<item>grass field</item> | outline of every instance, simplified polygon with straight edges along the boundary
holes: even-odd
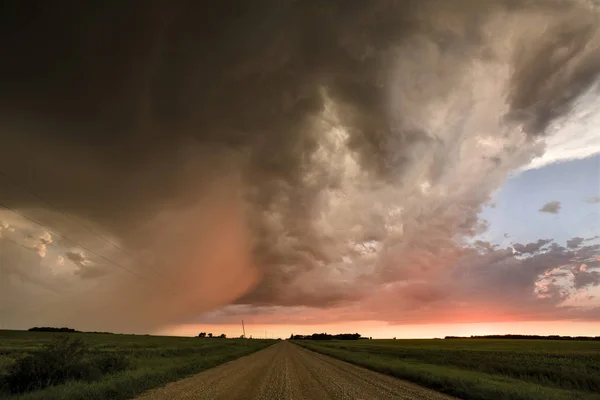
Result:
[[[579,341],[476,339],[448,339],[444,340],[370,340],[348,341],[293,341],[309,349],[377,371],[412,381],[439,391],[466,399],[483,400],[491,399],[546,400],[581,399],[600,399],[600,341]]]
[[[129,335],[76,333],[61,334],[41,332],[0,331],[0,383],[0,398],[24,400],[76,400],[127,399],[149,389],[259,350],[273,344],[274,340],[210,339]],[[65,383],[55,384],[56,372],[53,376],[54,382],[42,381],[38,387],[29,387],[21,393],[12,393],[6,383],[8,374],[15,375],[16,365],[22,364],[20,380],[32,379],[43,375],[48,360],[70,360],[71,368],[81,379],[68,379]],[[58,352],[56,350],[57,336],[69,338]],[[82,339],[83,345],[71,346],[78,339]],[[36,362],[43,355],[42,362]],[[56,371],[58,367],[53,367],[52,371]],[[59,363],[64,361],[51,361]]]

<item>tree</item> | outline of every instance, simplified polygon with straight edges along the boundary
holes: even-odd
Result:
[[[332,335],[325,333],[315,333],[311,335],[296,335],[292,334],[289,339],[296,340],[350,340],[369,339],[364,337],[357,333],[351,334],[340,334]]]
[[[213,334],[212,333],[208,333],[208,337],[211,338],[213,337]]]
[[[221,338],[226,338],[226,335],[224,334],[222,334],[218,337]]]
[[[206,336],[206,333],[205,332],[201,332],[198,336],[198,337],[203,338],[207,337]]]

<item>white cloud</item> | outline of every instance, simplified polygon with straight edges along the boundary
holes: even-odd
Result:
[[[550,164],[558,163],[587,158],[600,153],[600,82],[596,82],[575,104],[573,111],[555,122],[550,126],[548,137],[538,140],[545,142],[546,150],[542,156],[534,158],[523,170],[540,168]]]

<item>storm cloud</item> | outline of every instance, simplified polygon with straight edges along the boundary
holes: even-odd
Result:
[[[298,306],[285,308],[285,313],[280,306],[228,306],[218,311],[204,315],[196,322],[207,323],[236,323],[241,317],[256,324],[270,323],[293,324],[318,324],[324,321],[338,322],[368,320],[386,321],[393,324],[462,323],[567,320],[580,320],[599,321],[600,309],[593,302],[581,303],[581,299],[594,298],[592,290],[600,285],[600,244],[580,245],[568,248],[553,242],[535,252],[524,256],[514,251],[514,247],[527,248],[539,248],[539,243],[533,242],[504,248],[482,243],[464,248],[460,260],[439,270],[435,279],[415,281],[401,281],[375,287],[359,302],[341,304],[326,308]]]
[[[0,179],[0,204],[32,218],[20,219],[7,210],[1,215],[23,232],[48,226],[65,236],[45,244],[53,253],[39,254],[36,263],[43,266],[52,257],[82,264],[75,254],[87,254],[94,266],[115,270],[106,274],[66,271],[58,266],[43,280],[81,292],[74,307],[70,290],[43,313],[46,322],[76,323],[79,328],[138,331],[189,318],[232,302],[256,307],[303,306],[323,307],[350,304],[381,288],[405,284],[411,302],[428,302],[445,295],[441,288],[422,295],[422,283],[432,281],[470,254],[463,243],[488,228],[477,214],[509,174],[540,156],[557,123],[570,115],[597,80],[600,69],[598,9],[586,1],[353,1],[291,1],[220,2],[209,6],[192,2],[152,0],[100,5],[39,3],[34,7],[17,2],[4,6],[0,43],[5,61],[0,66],[0,170],[11,179]],[[11,305],[10,322],[22,327],[36,319],[17,304],[20,298],[46,297],[29,287],[25,293],[12,278],[30,266],[15,260],[1,302]],[[505,254],[501,249],[486,249],[490,262]],[[83,246],[97,253],[82,252]]]

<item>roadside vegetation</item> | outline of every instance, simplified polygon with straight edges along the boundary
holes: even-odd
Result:
[[[0,398],[15,400],[83,400],[128,399],[147,390],[251,353],[273,344],[274,340],[215,339],[193,338],[70,332],[70,333],[7,331],[0,331]]]
[[[468,400],[504,399],[509,400],[545,400],[600,399],[600,341],[554,340],[478,339],[447,339],[443,340],[396,340],[318,341],[302,340],[293,342],[304,347],[366,368],[411,381],[436,390]]]

